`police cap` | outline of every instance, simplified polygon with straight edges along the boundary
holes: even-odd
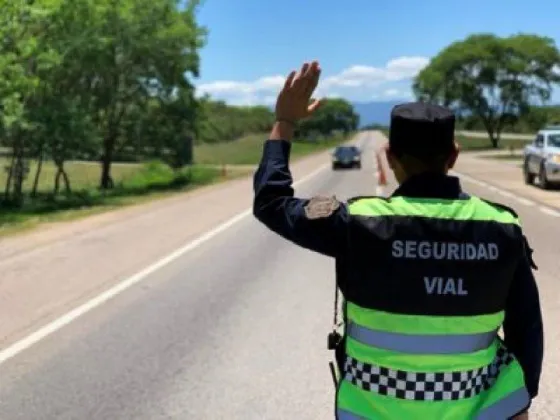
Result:
[[[453,112],[447,108],[437,105],[420,102],[413,102],[398,105],[394,107],[391,113],[389,144],[393,153],[398,156],[405,154],[420,158],[449,153],[453,150],[454,144],[455,116]]]

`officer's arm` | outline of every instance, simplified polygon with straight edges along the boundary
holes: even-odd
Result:
[[[295,198],[292,186],[292,178],[288,163],[291,149],[291,142],[282,140],[267,140],[264,145],[262,160],[254,176],[254,194],[253,213],[256,218],[270,229],[285,238],[301,246],[328,256],[336,257],[344,239],[344,230],[347,220],[347,211],[345,205],[332,198],[320,198],[316,197],[310,200]]]
[[[525,245],[527,253],[527,258],[520,261],[518,265],[507,302],[504,325],[503,324],[505,344],[517,358],[525,374],[526,385],[532,398],[537,397],[543,360],[543,327],[538,288],[531,269],[534,264],[531,258],[531,251],[525,240]]]

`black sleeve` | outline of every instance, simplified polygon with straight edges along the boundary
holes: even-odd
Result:
[[[543,325],[538,288],[531,268],[534,264],[531,257],[531,251],[525,239],[525,249],[527,257],[522,259],[519,263],[512,284],[506,305],[505,318],[503,327],[504,333],[504,340],[507,347],[516,357],[524,372],[526,385],[531,398],[537,397],[543,361],[544,341]]]
[[[289,168],[289,157],[291,149],[291,143],[283,140],[267,140],[264,145],[262,160],[254,176],[254,192],[253,213],[256,218],[270,229],[284,238],[310,250],[320,253],[327,256],[336,257],[343,245],[348,217],[346,206],[338,201],[333,197],[313,200],[295,198],[292,186],[292,177]],[[315,207],[317,211],[311,211],[311,207]]]

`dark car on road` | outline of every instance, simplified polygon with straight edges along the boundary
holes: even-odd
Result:
[[[333,151],[332,156],[332,169],[335,170],[340,168],[361,169],[361,151],[358,147],[354,146],[339,146]]]

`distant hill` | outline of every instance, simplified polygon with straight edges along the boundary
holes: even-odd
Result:
[[[360,125],[361,127],[372,124],[389,125],[390,121],[390,112],[395,105],[406,102],[406,100],[400,100],[398,101],[375,102],[357,103],[353,103],[354,109],[360,116]]]
[[[360,116],[360,127],[376,124],[388,126],[390,122],[390,113],[393,107],[396,105],[407,102],[407,100],[402,100],[381,102],[371,102],[353,103],[354,109]],[[556,108],[560,107],[560,104],[553,104],[542,106],[534,105],[538,107],[549,108]],[[465,116],[469,114],[468,112],[461,113]]]

